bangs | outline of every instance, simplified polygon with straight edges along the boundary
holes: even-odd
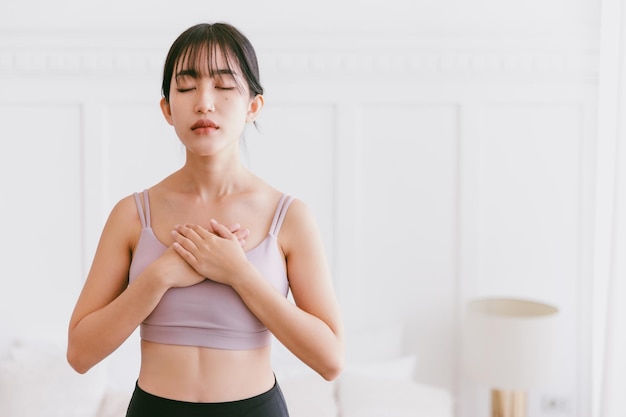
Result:
[[[227,45],[222,45],[214,40],[208,42],[205,38],[202,41],[193,43],[187,46],[181,53],[174,66],[174,76],[183,74],[198,78],[205,76],[212,78],[220,79],[224,77],[229,77],[235,81],[240,92],[245,92],[245,86],[241,83],[240,65]]]
[[[202,77],[206,76],[216,79],[222,79],[228,76],[234,81],[238,89],[242,94],[247,92],[252,97],[263,93],[263,88],[260,83],[258,64],[254,49],[247,38],[240,32],[232,26],[224,23],[199,24],[188,29],[179,36],[172,45],[167,55],[163,70],[162,89],[163,97],[168,101],[172,81],[176,82],[180,76]]]

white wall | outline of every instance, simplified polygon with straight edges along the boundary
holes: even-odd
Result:
[[[158,109],[161,64],[170,42],[188,25],[205,20],[228,20],[243,29],[257,47],[267,96],[260,132],[250,131],[247,138],[249,166],[269,181],[305,200],[315,211],[327,245],[348,330],[400,322],[406,324],[405,352],[420,354],[416,379],[449,389],[456,396],[458,417],[485,415],[486,389],[474,387],[459,371],[459,319],[466,299],[483,295],[524,296],[556,304],[561,310],[560,356],[557,379],[548,389],[531,393],[531,416],[544,416],[540,402],[546,396],[566,399],[568,409],[559,415],[584,416],[589,415],[591,247],[596,122],[598,6],[595,1],[465,1],[311,2],[178,2],[30,1],[0,4],[0,225],[6,237],[0,241],[1,256],[0,327],[9,335],[57,337],[64,334],[70,312],[85,275],[106,215],[118,198],[153,184],[181,163],[181,149]],[[134,340],[122,355],[132,357]]]

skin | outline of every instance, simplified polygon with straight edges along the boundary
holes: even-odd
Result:
[[[186,149],[186,161],[183,167],[149,189],[153,232],[168,248],[164,254],[151,264],[128,286],[128,273],[132,255],[142,228],[133,195],[122,199],[113,209],[103,230],[91,268],[70,320],[67,357],[72,367],[80,373],[86,372],[118,348],[152,311],[168,288],[190,286],[210,276],[213,280],[232,286],[255,316],[296,356],[327,380],[336,379],[343,365],[343,327],[319,231],[309,207],[297,199],[290,206],[278,237],[278,244],[283,256],[295,305],[280,295],[247,259],[244,253],[263,241],[267,235],[281,193],[245,168],[239,159],[239,139],[246,124],[256,119],[264,105],[263,96],[250,97],[248,90],[235,87],[247,83],[236,74],[212,78],[205,74],[177,77],[174,73],[169,101],[163,99],[160,104],[164,117],[173,127]],[[269,346],[250,350],[222,350],[203,347],[158,344],[142,340],[139,385],[146,391],[162,397],[195,402],[220,402],[247,398],[269,390],[274,383]],[[195,122],[210,119],[218,128],[191,129]],[[218,53],[217,68],[225,67]]]

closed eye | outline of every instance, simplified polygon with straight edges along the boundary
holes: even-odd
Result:
[[[196,87],[193,87],[189,88],[178,88],[177,91],[181,93],[182,93],[194,90],[195,88]]]

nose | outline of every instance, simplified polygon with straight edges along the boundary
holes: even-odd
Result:
[[[211,88],[199,88],[198,91],[197,101],[195,107],[195,111],[203,114],[209,112],[215,112],[215,98],[213,92]]]

